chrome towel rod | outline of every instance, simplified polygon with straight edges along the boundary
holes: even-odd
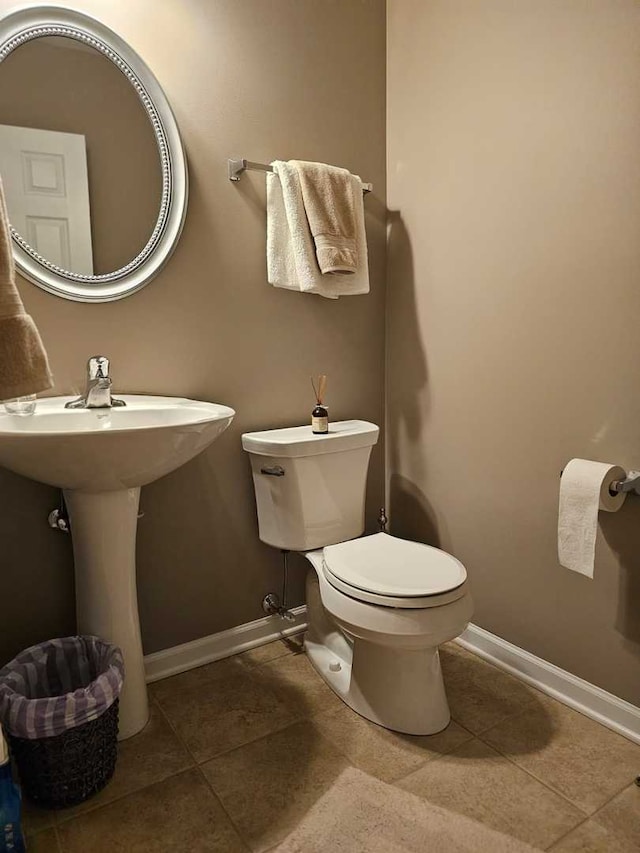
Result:
[[[239,181],[243,173],[247,170],[252,170],[268,172],[273,172],[273,168],[268,164],[264,164],[247,160],[243,158],[238,159],[228,159],[228,172],[229,180],[236,182]],[[367,193],[372,192],[373,188],[372,184],[363,182],[362,187],[363,193]]]

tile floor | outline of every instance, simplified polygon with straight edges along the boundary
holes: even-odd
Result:
[[[640,770],[640,747],[527,686],[452,643],[440,652],[453,718],[446,731],[426,738],[397,735],[367,722],[345,707],[316,675],[295,640],[277,642],[151,685],[152,710],[150,723],[140,735],[121,744],[116,776],[104,791],[82,806],[54,814],[26,806],[25,821],[30,853],[163,853],[173,849],[193,853],[263,853],[280,844],[346,768],[353,767],[402,791],[410,792],[455,816],[466,816],[533,848],[564,853],[629,853],[640,850],[640,788],[633,783]]]

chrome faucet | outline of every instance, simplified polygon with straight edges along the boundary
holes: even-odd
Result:
[[[125,401],[111,397],[112,380],[109,374],[109,359],[104,356],[93,356],[87,362],[87,386],[85,394],[77,399],[66,403],[64,407],[70,409],[87,408],[108,408],[126,406]]]

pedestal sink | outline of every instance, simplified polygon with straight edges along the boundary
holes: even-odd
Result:
[[[125,408],[65,410],[69,397],[39,399],[36,412],[30,416],[0,414],[0,465],[17,473],[62,489],[70,516],[75,566],[77,629],[79,634],[95,634],[120,646],[125,657],[126,677],[120,704],[120,739],[128,738],[142,729],[148,720],[148,704],[137,605],[135,547],[140,488],[177,468],[201,452],[230,424],[236,412],[223,405],[178,398],[137,395],[117,395],[126,402]]]

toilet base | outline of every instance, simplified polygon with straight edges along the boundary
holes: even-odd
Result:
[[[412,647],[385,645],[355,635],[339,625],[323,604],[315,567],[309,570],[306,583],[308,623],[305,647],[310,662],[329,687],[350,707],[360,715],[388,729],[415,735],[427,735],[442,731],[450,722],[450,713],[444,687],[437,645]],[[313,564],[317,554],[310,552],[307,556]]]
[[[314,668],[332,690],[350,707],[360,715],[388,729],[412,735],[433,735],[447,727],[450,720],[450,713],[441,672],[438,649],[398,650],[356,639],[351,643],[343,643],[338,651],[313,640],[313,635],[305,640],[305,650]]]

